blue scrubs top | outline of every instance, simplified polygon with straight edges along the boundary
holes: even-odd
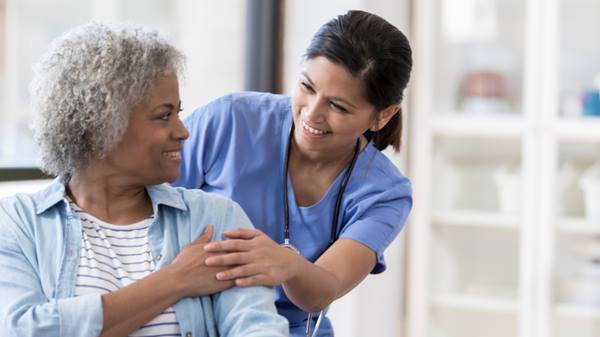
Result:
[[[181,174],[175,185],[218,193],[231,198],[241,205],[255,226],[279,243],[283,242],[284,216],[282,182],[286,151],[290,127],[292,123],[291,100],[289,96],[250,92],[231,94],[217,99],[197,109],[184,120],[191,136],[185,141],[182,156]],[[401,230],[412,206],[411,187],[409,180],[401,174],[393,163],[370,143],[359,155],[344,194],[339,216],[338,237],[351,239],[366,245],[377,254],[377,263],[371,273],[379,273],[385,270],[383,252]],[[315,261],[328,247],[337,192],[343,176],[343,170],[319,202],[306,208],[296,205],[291,181],[288,175],[288,189],[290,224],[290,240],[308,260]],[[290,322],[291,336],[303,336],[307,315],[287,298],[282,287],[277,287],[276,307]],[[318,336],[333,336],[331,324],[328,319],[323,319]]]

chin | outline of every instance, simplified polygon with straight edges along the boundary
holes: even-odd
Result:
[[[166,177],[159,183],[172,183],[176,181],[178,179],[179,175],[178,173],[177,175],[169,176],[170,177]]]

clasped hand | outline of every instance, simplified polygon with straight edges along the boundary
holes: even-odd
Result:
[[[259,230],[251,229],[235,229],[222,234],[230,240],[211,242],[203,246],[206,251],[217,255],[212,255],[205,260],[206,266],[217,267],[224,267],[229,269],[218,272],[216,278],[222,281],[235,280],[235,284],[242,287],[259,285],[274,286],[279,285],[289,280],[295,275],[294,262],[299,256],[292,250],[282,247]]]
[[[186,245],[169,266],[168,268],[174,273],[174,278],[175,284],[181,288],[184,296],[196,296],[211,295],[231,287],[235,284],[233,280],[218,280],[216,277],[217,273],[227,270],[223,267],[211,267],[206,264],[205,260],[217,254],[206,251],[204,247],[211,239],[213,235],[213,226],[209,224],[203,234],[190,243]]]

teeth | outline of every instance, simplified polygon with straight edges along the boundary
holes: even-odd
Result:
[[[171,152],[163,152],[163,156],[170,157],[168,158],[175,159],[180,159],[181,157],[181,153],[178,151],[175,151]]]
[[[322,130],[316,129],[310,126],[303,121],[302,120],[302,125],[304,128],[305,129],[311,133],[317,135],[322,135],[327,133],[327,132]]]

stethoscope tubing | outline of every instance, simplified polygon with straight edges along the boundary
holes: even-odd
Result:
[[[282,245],[283,246],[291,249],[300,255],[299,251],[290,241],[289,205],[288,194],[288,167],[291,144],[293,140],[294,123],[291,124],[289,133],[288,142],[286,149],[282,181],[283,190],[284,216],[284,241]],[[357,141],[352,159],[345,173],[336,197],[336,201],[332,220],[329,247],[337,240],[337,231],[341,204],[345,190],[355,165],[360,149],[360,137]],[[320,310],[312,335],[310,335],[310,326],[313,314],[309,313],[307,318],[306,333],[306,337],[315,337],[317,333],[321,323],[324,311]]]
[[[360,149],[360,139],[357,140],[353,156],[347,170],[346,170],[337,194],[333,217],[331,225],[330,239],[329,246],[330,246],[336,241],[340,210],[344,192],[348,183],[356,162]],[[284,217],[284,245],[291,245],[290,238],[289,206],[288,191],[288,167],[291,144],[293,140],[294,123],[290,127],[288,143],[286,149],[284,165],[282,177]]]

